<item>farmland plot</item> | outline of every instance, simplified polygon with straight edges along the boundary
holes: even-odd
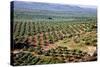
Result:
[[[88,13],[88,9],[87,11],[80,8],[83,12],[79,13],[79,11],[75,11],[74,13],[73,9],[70,13],[70,11],[61,11],[39,10],[30,10],[28,11],[26,6],[26,10],[22,9],[16,9],[18,8],[17,6],[14,12],[14,18],[12,28],[12,35],[11,54],[11,64],[15,66],[21,65],[20,66],[25,65],[29,65],[48,64],[62,63],[75,62],[81,62],[96,61],[97,59],[97,24],[95,11],[94,13]]]

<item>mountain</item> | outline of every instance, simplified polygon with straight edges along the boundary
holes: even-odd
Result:
[[[82,6],[73,5],[69,5],[57,4],[47,3],[33,2],[26,2],[18,1],[14,1],[14,9],[18,9],[17,10],[21,9],[22,11],[22,9],[25,10],[37,10],[35,9],[39,10],[43,10],[54,11],[85,11],[94,12],[97,10],[93,8],[84,8],[83,6],[81,7]],[[86,6],[85,5],[85,7],[86,7]],[[83,7],[83,8],[82,9],[82,7]]]
[[[83,17],[87,18],[88,17],[92,17],[90,18],[95,17],[96,17],[97,13],[97,12],[96,8],[91,8],[89,5],[88,7],[86,6],[73,5],[61,4],[47,3],[33,2],[29,2],[17,1],[13,1],[14,7],[14,17],[18,19],[22,19],[20,18],[27,19],[33,19],[31,20],[35,19],[39,20],[37,19],[46,19],[50,17],[52,17],[54,21],[55,20],[59,20],[57,19],[62,20],[68,20],[70,18],[75,18],[76,20],[76,16],[78,19],[78,17],[82,18]]]

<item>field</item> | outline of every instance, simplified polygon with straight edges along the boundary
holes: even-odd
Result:
[[[30,10],[30,12],[23,10],[16,10],[14,13],[14,19],[12,27],[12,38],[11,53],[11,64],[16,66],[19,65],[30,65],[47,64],[63,63],[72,62],[81,62],[92,61],[96,61],[97,59],[97,26],[96,15],[90,14],[86,12],[78,14],[78,12],[70,12],[71,14],[58,11],[54,12],[47,11],[41,10],[41,12],[34,10],[32,13]],[[47,14],[44,14],[45,13]]]

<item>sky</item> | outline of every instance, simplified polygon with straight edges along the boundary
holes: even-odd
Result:
[[[13,0],[16,1],[26,1],[39,2],[43,2],[50,3],[54,3],[67,4],[80,5],[84,5],[93,6],[97,6],[98,2],[97,0]]]

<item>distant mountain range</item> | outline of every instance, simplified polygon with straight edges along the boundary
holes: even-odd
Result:
[[[92,12],[96,12],[96,8],[92,8],[88,6],[87,5],[87,9],[86,6],[80,5],[82,6],[70,5],[57,4],[47,3],[33,2],[26,2],[18,1],[14,1],[14,9],[17,10],[30,10],[28,11],[37,10],[42,10],[55,11],[85,11]]]
[[[85,18],[89,17],[93,18],[91,17],[96,17],[97,15],[97,9],[93,7],[92,9],[90,6],[86,6],[80,5],[81,6],[75,5],[69,5],[61,4],[47,3],[33,2],[29,2],[17,1],[13,1],[14,5],[14,17],[18,19],[26,19],[24,20],[31,19],[33,20],[38,19],[36,20],[41,19],[46,19],[46,21],[48,17],[52,17],[54,21],[55,20],[59,20],[57,19],[62,20],[67,20],[71,18],[71,19],[74,18],[76,19],[76,17],[85,17]]]

